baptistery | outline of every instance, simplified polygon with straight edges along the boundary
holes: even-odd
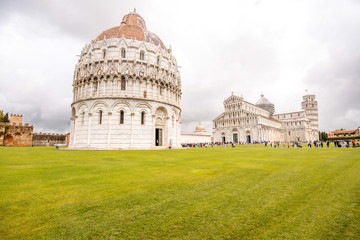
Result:
[[[171,48],[167,48],[157,35],[147,30],[145,20],[135,11],[124,16],[120,25],[104,31],[82,49],[80,57],[75,67],[73,85],[73,101],[71,105],[70,149],[151,149],[175,147],[180,147],[181,119],[181,81],[176,60],[172,53]]]

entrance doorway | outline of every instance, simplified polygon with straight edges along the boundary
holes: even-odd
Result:
[[[246,136],[247,140],[247,143],[251,143],[251,136],[249,135]]]
[[[234,133],[233,136],[233,141],[234,143],[238,143],[238,137],[237,133]]]
[[[162,129],[160,128],[156,128],[155,133],[155,145],[158,146],[162,146]]]
[[[225,137],[222,137],[222,142],[225,143]]]

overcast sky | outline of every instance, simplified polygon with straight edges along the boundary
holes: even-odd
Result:
[[[79,0],[75,1],[67,0],[0,0],[0,108],[6,112],[24,115],[24,121],[34,125],[34,132],[69,132],[73,75],[74,67],[83,46],[87,44],[104,30],[119,25],[124,15],[135,9],[145,19],[148,30],[157,34],[167,47],[171,46],[179,65],[182,82],[182,130],[186,132],[193,131],[198,122],[202,122],[208,131],[212,133],[212,120],[223,112],[223,100],[231,95],[232,90],[235,95],[242,95],[247,101],[255,104],[262,92],[275,106],[276,112],[280,112],[300,110],[302,98],[306,91],[315,94],[319,104],[319,127],[322,132],[340,128],[353,129],[360,126],[360,1],[356,0],[292,0],[176,1],[167,1]]]

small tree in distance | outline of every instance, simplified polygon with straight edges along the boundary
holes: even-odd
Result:
[[[320,132],[319,130],[319,137],[320,141],[327,141],[328,139],[328,134],[325,132]]]
[[[0,109],[0,122],[9,122],[9,118],[8,113],[4,114],[2,109],[1,111]]]

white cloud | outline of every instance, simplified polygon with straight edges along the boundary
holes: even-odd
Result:
[[[123,16],[135,7],[146,21],[148,29],[158,34],[167,46],[172,45],[173,52],[178,61],[183,84],[182,109],[182,122],[184,131],[193,131],[198,122],[203,122],[208,132],[212,131],[211,121],[223,111],[222,101],[233,92],[255,103],[262,91],[276,106],[276,111],[299,110],[305,88],[316,94],[319,102],[320,129],[324,131],[340,128],[354,128],[358,122],[349,120],[359,118],[356,114],[360,109],[356,97],[360,91],[359,85],[360,77],[360,6],[357,1],[343,0],[328,1],[324,0],[290,1],[286,0],[240,1],[144,1],[140,0],[134,1],[47,1],[43,0],[33,1],[7,0],[0,2],[0,108],[8,112],[22,113],[26,120],[36,125],[36,131],[69,131],[69,119],[72,94],[72,76],[77,57],[84,44],[88,43],[104,30],[119,24]]]

